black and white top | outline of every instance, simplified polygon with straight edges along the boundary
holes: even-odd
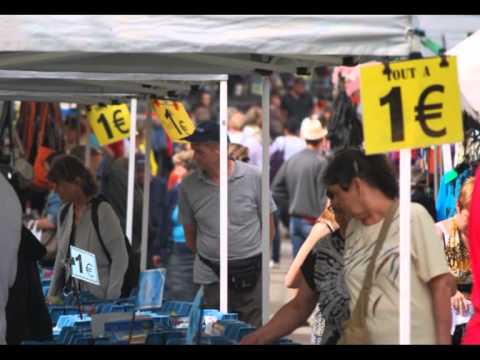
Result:
[[[315,323],[313,326],[313,335],[312,342],[316,344],[336,344],[340,336],[343,323],[349,316],[349,297],[344,280],[344,268],[343,263],[344,241],[338,230],[319,241],[308,255],[303,264],[301,269],[305,279],[310,288],[319,294],[318,304],[315,311]]]

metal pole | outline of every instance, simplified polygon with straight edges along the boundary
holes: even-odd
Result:
[[[405,345],[410,345],[411,313],[410,307],[411,293],[411,241],[410,222],[411,210],[410,206],[411,198],[411,149],[402,149],[400,152],[400,216],[399,220],[400,230],[400,293],[399,322],[400,344]]]
[[[90,167],[90,163],[91,145],[90,141],[91,131],[91,126],[87,116],[86,127],[86,135],[87,137],[86,142],[85,161],[85,165],[88,169]],[[81,114],[81,110],[79,113],[79,121],[80,123]]]
[[[150,191],[151,169],[150,163],[151,141],[150,137],[152,128],[152,109],[150,99],[147,99],[147,116],[144,131],[145,129],[145,161],[143,195],[142,229],[141,252],[141,271],[145,271],[147,268],[148,242],[148,234],[150,202]]]
[[[433,150],[434,156],[433,162],[434,166],[434,199],[435,203],[437,199],[438,187],[438,169],[437,152],[437,147],[436,145],[432,148],[434,148],[434,152]]]
[[[263,87],[262,92],[263,124],[262,127],[262,186],[261,198],[262,204],[262,279],[262,323],[265,324],[269,321],[269,311],[270,269],[269,264],[271,255],[270,248],[270,190],[269,177],[270,165],[269,156],[270,134],[270,82],[269,77],[263,75],[262,82]]]
[[[126,231],[126,235],[131,245],[132,243],[133,217],[134,187],[135,175],[135,163],[136,141],[137,115],[137,98],[132,98],[130,106],[131,119],[130,128],[130,136],[129,159],[128,185],[127,208]]]
[[[227,132],[227,81],[220,81],[220,311],[225,313],[228,312],[228,226],[228,155]]]
[[[453,166],[452,164],[451,149],[451,145],[449,144],[445,144],[441,146],[442,150],[443,164],[443,173],[445,173],[451,170],[452,170]]]

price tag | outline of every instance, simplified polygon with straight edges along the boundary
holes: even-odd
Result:
[[[161,123],[168,135],[174,142],[186,142],[181,140],[181,139],[192,134],[195,130],[195,126],[185,109],[184,105],[180,102],[168,100],[152,100],[152,106],[156,112]]]
[[[360,91],[363,114],[363,124],[365,144],[365,149],[367,154],[388,152],[404,148],[416,148],[447,143],[455,143],[463,140],[463,125],[461,111],[461,104],[457,73],[456,57],[448,56],[445,62],[439,57],[396,62],[390,63],[388,67],[383,64],[366,64],[360,68]]]
[[[76,247],[74,246],[70,246],[71,260],[71,269],[73,277],[95,285],[100,285],[98,274],[96,258],[94,254]]]
[[[90,111],[87,113],[90,125],[94,132],[100,144],[105,145],[110,144],[129,137],[130,131],[130,113],[126,104],[119,104],[121,105],[99,106],[97,105],[91,106]]]

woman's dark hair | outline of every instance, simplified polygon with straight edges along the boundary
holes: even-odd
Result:
[[[53,162],[57,157],[62,156],[62,153],[60,152],[52,152],[45,160],[45,162],[50,166],[51,166]]]
[[[61,181],[72,183],[80,182],[80,186],[84,194],[88,196],[92,196],[96,194],[98,189],[97,185],[93,176],[88,169],[84,166],[80,160],[73,156],[67,155],[63,155],[55,158],[48,173],[47,178],[50,182],[57,183]]]
[[[335,152],[330,160],[323,176],[323,180],[326,186],[339,185],[344,191],[348,190],[353,179],[357,177],[363,180],[373,187],[378,189],[386,196],[391,199],[398,197],[398,184],[394,174],[392,166],[385,155],[371,155],[367,156],[361,149],[349,148]]]

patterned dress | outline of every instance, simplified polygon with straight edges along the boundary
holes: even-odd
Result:
[[[349,316],[349,297],[344,280],[343,254],[344,248],[344,241],[338,230],[320,240],[308,256],[302,267],[302,272],[310,287],[319,294],[318,304],[315,309],[314,318],[314,323],[312,327],[312,344],[336,344],[341,334],[343,323]]]

